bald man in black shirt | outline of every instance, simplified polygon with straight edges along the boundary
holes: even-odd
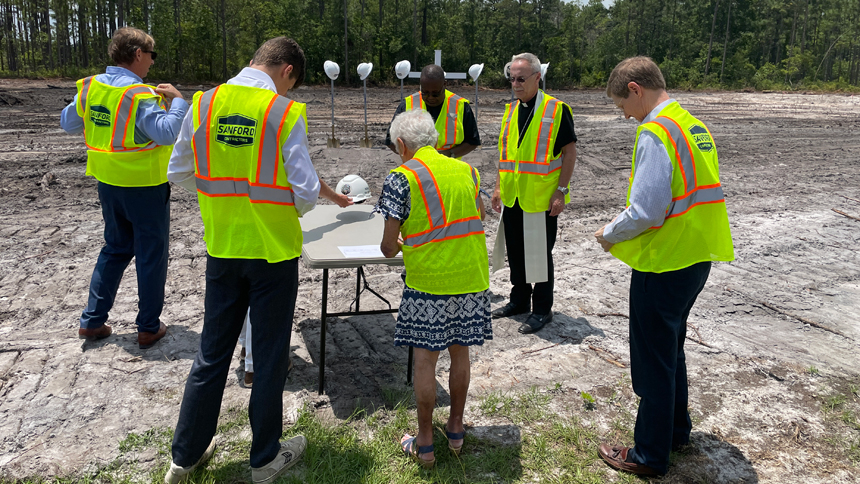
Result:
[[[469,105],[469,101],[447,90],[444,76],[444,72],[440,66],[432,64],[425,66],[422,70],[420,80],[420,91],[404,99],[397,108],[394,117],[409,109],[424,109],[431,115],[434,120],[439,137],[435,148],[443,155],[459,159],[481,145],[476,119]],[[385,144],[396,153],[396,146],[391,142],[390,129],[386,136]],[[444,110],[446,117],[439,119]]]

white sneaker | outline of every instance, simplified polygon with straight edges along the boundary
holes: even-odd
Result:
[[[181,467],[172,462],[169,470],[165,476],[164,481],[165,484],[177,484],[185,481],[192,472],[199,466],[205,463],[213,456],[216,446],[214,437],[210,444],[201,457],[195,464],[187,467]]]
[[[298,462],[304,452],[307,445],[307,440],[304,436],[300,435],[291,439],[286,442],[282,442],[280,450],[277,456],[270,462],[263,467],[251,469],[252,477],[253,484],[268,484],[274,481],[288,469]]]

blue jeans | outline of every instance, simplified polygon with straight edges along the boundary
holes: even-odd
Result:
[[[204,322],[199,349],[187,380],[172,447],[173,463],[183,467],[194,465],[203,454],[215,434],[224,390],[233,353],[249,307],[253,327],[252,340],[254,351],[254,380],[249,401],[249,418],[252,431],[250,461],[251,467],[261,467],[273,460],[280,449],[279,441],[283,430],[283,405],[282,396],[287,376],[291,333],[298,285],[298,258],[271,264],[261,259],[226,259],[207,256],[205,307]]]
[[[662,273],[650,273],[633,270],[630,289],[630,345],[632,382],[634,391],[640,398],[634,433],[635,445],[628,454],[628,461],[644,464],[662,473],[667,471],[671,449],[688,443],[692,425],[688,411],[688,387],[684,348],[688,315],[709,275],[712,262],[702,262],[680,270]]]
[[[80,318],[80,327],[88,329],[98,328],[105,324],[114,302],[124,271],[134,256],[136,265],[138,285],[138,314],[135,322],[140,332],[157,332],[160,326],[160,316],[163,310],[168,261],[168,248],[170,213],[170,187],[168,183],[146,187],[120,187],[98,182],[98,191],[105,226],[104,231],[105,244],[100,252],[91,279],[87,305]]]

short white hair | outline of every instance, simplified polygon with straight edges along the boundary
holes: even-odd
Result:
[[[541,64],[538,57],[533,54],[529,53],[523,53],[512,56],[511,64],[519,60],[525,61],[529,64],[531,68],[533,73],[541,71]]]
[[[435,146],[438,136],[432,117],[427,111],[415,109],[403,112],[396,116],[390,127],[390,136],[397,148],[396,139],[401,138],[409,151],[416,151],[425,146]]]

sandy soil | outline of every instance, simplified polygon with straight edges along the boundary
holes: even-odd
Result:
[[[767,93],[673,93],[682,104],[709,125],[718,147],[737,261],[715,264],[709,281],[691,315],[687,351],[696,455],[673,467],[668,481],[691,482],[705,475],[710,482],[858,483],[860,473],[847,457],[847,446],[860,440],[860,432],[821,411],[829,395],[848,396],[844,407],[860,413],[857,393],[860,290],[860,223],[830,209],[860,216],[860,191],[860,97]],[[169,336],[150,350],[138,350],[135,337],[136,284],[134,267],[128,269],[109,320],[115,335],[96,343],[83,343],[75,334],[95,259],[102,244],[102,222],[94,179],[84,177],[85,151],[81,137],[66,135],[59,127],[59,112],[75,93],[72,81],[0,81],[0,351],[0,475],[15,477],[75,473],[112,461],[124,436],[156,426],[173,427],[202,326],[205,250],[195,196],[173,187],[170,260],[164,321],[170,326]],[[550,92],[573,106],[579,151],[570,204],[561,216],[556,249],[555,322],[536,335],[519,335],[519,318],[495,321],[495,339],[474,352],[470,405],[490,392],[554,391],[553,410],[563,416],[577,415],[613,436],[612,420],[635,410],[628,369],[627,300],[628,268],[602,251],[590,235],[622,209],[636,123],[624,120],[606,97],[598,91]],[[284,394],[288,420],[298,407],[310,401],[325,418],[344,419],[357,407],[384,406],[386,393],[404,389],[406,350],[392,347],[393,316],[332,317],[327,328],[327,394],[317,395],[321,272],[302,267],[292,345],[295,369]],[[371,88],[368,112],[374,149],[358,149],[364,133],[361,90],[339,89],[336,101],[338,149],[329,149],[329,90],[312,87],[298,90],[293,98],[308,103],[311,154],[319,174],[332,185],[349,172],[362,175],[378,195],[386,172],[396,166],[397,158],[381,145],[400,90]],[[510,92],[481,90],[478,117],[484,148],[465,158],[481,171],[483,188],[492,190],[499,123]],[[476,409],[468,415],[474,433],[510,443],[520,438],[518,428],[502,418],[486,418]],[[330,311],[345,310],[354,296],[354,270],[334,270],[330,284]],[[402,289],[398,269],[376,266],[367,270],[370,285],[396,304]],[[223,408],[247,404],[248,390],[239,385],[240,369],[228,379]],[[491,277],[494,306],[502,304],[510,288],[507,269]],[[439,364],[439,405],[446,405],[447,360]],[[484,224],[491,251],[499,216],[492,214]],[[581,390],[597,397],[597,410],[583,410]],[[382,309],[382,303],[363,296],[362,309]],[[469,87],[453,90],[471,99],[475,92]],[[180,86],[187,96],[199,86]]]

